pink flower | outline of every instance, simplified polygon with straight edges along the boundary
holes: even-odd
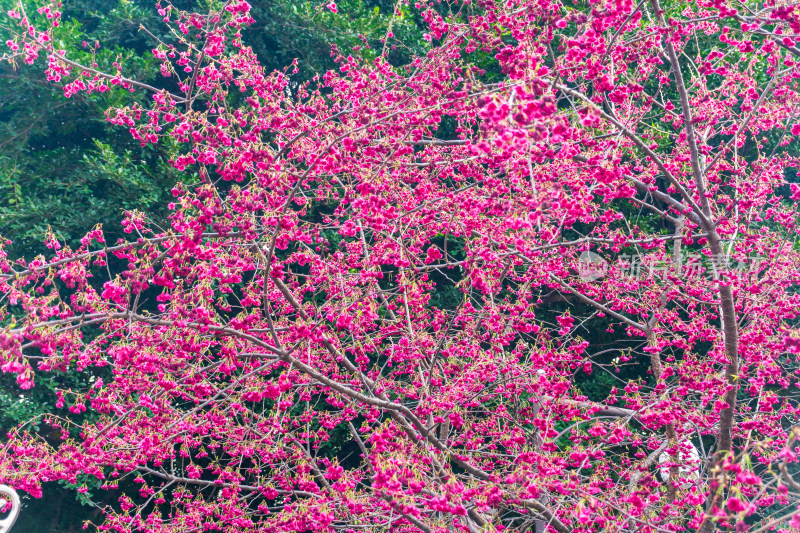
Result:
[[[727,502],[727,508],[732,512],[737,513],[745,511],[748,507],[742,502],[742,500],[736,497],[730,497]]]

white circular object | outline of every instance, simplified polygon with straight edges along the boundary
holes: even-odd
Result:
[[[696,483],[699,478],[699,472],[701,461],[697,448],[688,440],[684,440],[678,446],[677,454],[671,456],[665,452],[659,456],[660,472],[661,479],[665,482],[670,479],[670,472],[671,466],[677,466],[679,475],[682,479]]]
[[[9,533],[19,514],[21,506],[20,498],[14,489],[5,485],[0,485],[0,509],[5,508],[9,501],[12,503],[12,507],[7,516],[0,520],[0,533]]]
[[[587,282],[596,280],[605,276],[608,270],[608,262],[599,255],[590,251],[583,251],[578,258],[578,270],[581,280]]]

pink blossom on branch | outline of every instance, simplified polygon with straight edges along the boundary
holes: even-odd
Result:
[[[252,22],[247,2],[214,2],[209,13],[192,13],[161,3],[156,7],[181,44],[152,52],[182,92],[172,94],[125,77],[124,65],[91,69],[53,48],[59,6],[43,6],[39,20],[14,10],[10,22],[20,26],[6,59],[47,57],[46,74],[66,91],[131,90],[152,92],[152,103],[107,110],[110,122],[127,128],[143,145],[171,137],[180,147],[171,164],[204,180],[200,186],[176,186],[166,229],[131,211],[122,222],[129,239],[109,246],[98,227],[75,250],[53,242],[51,257],[16,262],[0,250],[5,328],[0,335],[2,368],[28,389],[38,374],[106,368],[108,376],[87,387],[59,390],[57,409],[44,420],[64,437],[55,444],[21,428],[10,434],[0,461],[0,481],[38,496],[42,483],[91,476],[113,491],[124,477],[138,487],[104,510],[107,531],[506,531],[705,531],[775,526],[764,509],[784,505],[786,527],[794,527],[799,484],[791,475],[796,456],[798,334],[792,328],[798,310],[797,189],[786,180],[798,163],[792,148],[799,108],[797,50],[789,40],[800,24],[794,10],[778,5],[744,13],[731,3],[693,1],[667,10],[656,0],[641,3],[596,1],[586,8],[520,0],[516,2],[451,2],[449,8],[417,2],[433,48],[404,67],[338,55],[339,69],[291,90],[288,72],[265,72],[239,31]],[[584,396],[578,378],[609,374],[616,383],[605,398]]]

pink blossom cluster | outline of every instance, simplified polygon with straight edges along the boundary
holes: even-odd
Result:
[[[41,421],[62,435],[57,443],[21,427],[9,434],[0,462],[0,481],[38,496],[43,483],[89,476],[119,497],[97,529],[116,532],[459,531],[657,532],[800,529],[800,480],[796,480],[800,371],[800,343],[795,327],[800,309],[797,186],[788,181],[799,164],[795,147],[800,111],[799,14],[777,2],[747,11],[726,0],[693,0],[667,8],[658,1],[592,0],[584,8],[549,0],[416,2],[431,44],[428,54],[398,68],[381,55],[372,61],[336,53],[339,68],[305,84],[293,85],[292,72],[265,72],[240,32],[251,21],[247,1],[212,2],[209,13],[191,13],[162,2],[156,7],[180,42],[155,46],[153,54],[180,91],[171,93],[125,78],[123,65],[88,68],[51,46],[59,17],[51,4],[38,25],[16,9],[9,14],[22,28],[9,47],[33,61],[41,51],[48,57],[47,75],[70,95],[82,90],[148,90],[152,102],[108,110],[108,121],[127,128],[142,144],[177,141],[172,166],[203,183],[175,187],[167,224],[154,224],[139,212],[127,213],[122,223],[128,239],[109,245],[97,227],[74,249],[50,238],[51,257],[12,260],[0,249],[0,290],[3,296],[0,367],[27,390],[42,376],[78,371],[97,378],[88,386],[61,389],[56,409]],[[764,258],[748,271],[711,267],[707,276],[683,276],[682,252],[735,262]],[[588,252],[610,259],[601,277],[581,276],[581,254]],[[633,276],[617,257],[664,265],[660,276]],[[607,392],[583,392],[597,375],[615,383]]]

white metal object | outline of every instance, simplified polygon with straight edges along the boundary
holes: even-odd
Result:
[[[20,498],[14,489],[5,485],[0,485],[0,509],[4,509],[10,500],[12,507],[6,517],[0,520],[0,533],[9,533],[19,514],[21,506]]]
[[[659,458],[660,467],[659,469],[662,480],[666,482],[670,477],[670,466],[674,464],[678,467],[679,476],[691,482],[696,483],[699,479],[699,473],[701,462],[700,456],[696,448],[689,440],[685,440],[678,445],[678,450],[675,456],[670,456],[666,453],[662,453]]]

